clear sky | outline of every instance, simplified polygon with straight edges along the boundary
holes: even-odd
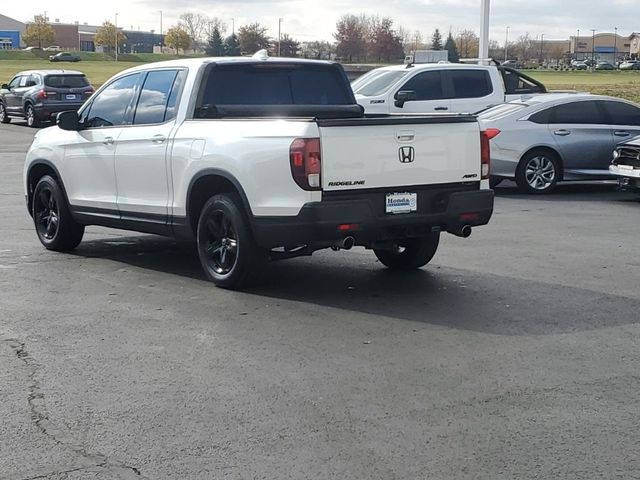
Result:
[[[0,13],[22,21],[27,21],[35,14],[46,11],[49,19],[69,23],[77,22],[98,25],[108,19],[113,22],[117,11],[119,27],[160,31],[160,10],[163,10],[163,30],[176,23],[180,14],[187,11],[219,17],[227,23],[230,31],[233,17],[236,27],[256,21],[268,27],[270,36],[277,36],[279,18],[283,18],[282,31],[299,41],[332,40],[337,19],[345,13],[362,13],[391,17],[397,25],[411,31],[419,30],[426,40],[437,26],[441,31],[471,29],[479,33],[480,0],[369,0],[365,2],[350,0],[272,0],[242,0],[224,1],[183,0],[179,2],[168,0],[110,0],[104,3],[94,2],[31,0],[25,3],[5,1],[0,7]],[[527,32],[533,37],[543,33],[547,39],[569,38],[579,28],[582,35],[590,35],[590,29],[612,32],[616,26],[622,35],[640,31],[639,0],[491,0],[491,38],[504,43],[506,26],[510,27],[510,41]]]

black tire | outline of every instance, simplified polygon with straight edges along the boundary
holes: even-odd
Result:
[[[5,124],[6,124],[10,123],[11,119],[8,114],[6,110],[6,108],[2,102],[0,102],[0,123]]]
[[[46,249],[57,251],[71,251],[79,245],[84,234],[85,227],[75,222],[72,217],[62,189],[56,179],[47,175],[39,180],[34,190],[32,205],[33,220],[39,240]]]
[[[37,115],[34,107],[28,102],[25,106],[25,117],[27,121],[27,125],[32,128],[38,128],[41,122]]]
[[[505,179],[500,177],[491,176],[489,180],[489,185],[491,189],[493,189],[499,185]]]
[[[516,170],[515,180],[520,191],[524,193],[537,194],[543,194],[551,192],[555,187],[561,176],[561,169],[560,162],[556,155],[549,151],[545,150],[533,150],[525,155],[520,161]]]
[[[439,243],[440,233],[433,233],[426,237],[406,239],[394,245],[393,249],[374,249],[374,253],[380,262],[390,269],[403,270],[414,270],[420,268],[429,263],[436,253]]]
[[[213,196],[205,204],[200,214],[197,231],[197,245],[200,262],[207,278],[221,288],[236,289],[245,287],[257,281],[265,266],[267,259],[267,251],[258,247],[253,237],[247,217],[243,211],[241,199],[238,195],[231,193],[226,193]]]

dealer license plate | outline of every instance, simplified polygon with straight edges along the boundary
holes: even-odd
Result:
[[[386,195],[385,211],[389,214],[402,214],[417,211],[417,193],[391,193]]]
[[[76,99],[76,95],[72,94],[67,94],[66,97],[67,100],[74,100]]]

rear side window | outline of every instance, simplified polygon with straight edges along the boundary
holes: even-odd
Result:
[[[137,105],[133,124],[150,124],[163,123],[166,117],[168,100],[175,80],[178,72],[175,70],[160,70],[149,72],[145,79]]]
[[[550,123],[555,124],[606,124],[607,122],[596,101],[588,101],[581,101],[573,102],[553,107],[550,117]]]
[[[442,76],[440,71],[428,71],[417,74],[409,80],[401,87],[399,91],[415,91],[417,101],[434,100],[444,99],[444,94],[442,86]]]
[[[103,90],[94,98],[88,110],[82,114],[83,122],[87,127],[94,128],[99,127],[118,126],[130,124],[127,112],[134,98],[139,81],[142,74],[133,74],[118,79],[113,82]]]
[[[607,101],[603,101],[602,103],[609,117],[611,123],[617,125],[627,125],[640,126],[640,108],[634,106],[623,102]]]
[[[350,94],[351,90],[341,71],[332,66],[277,64],[236,64],[232,65],[218,65],[211,69],[203,92],[201,105],[349,105],[353,103]]]
[[[80,88],[89,86],[89,82],[85,75],[49,75],[45,77],[44,82],[46,86],[54,88]]]
[[[493,92],[493,88],[489,72],[482,70],[452,70],[447,72],[453,89],[452,98],[478,98],[488,96]]]
[[[531,115],[529,118],[530,121],[539,124],[549,124],[550,122],[551,114],[554,108],[548,108]]]

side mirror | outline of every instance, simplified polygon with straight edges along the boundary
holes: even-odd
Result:
[[[2,84],[0,87],[0,88],[5,90],[9,90],[9,85],[5,83],[6,84]]]
[[[65,111],[57,114],[57,124],[62,130],[73,131],[79,131],[82,129],[79,121],[79,117],[77,111]]]
[[[404,90],[398,92],[395,96],[395,106],[399,108],[403,108],[404,104],[409,101],[413,101],[416,100],[416,92],[411,90]]]

